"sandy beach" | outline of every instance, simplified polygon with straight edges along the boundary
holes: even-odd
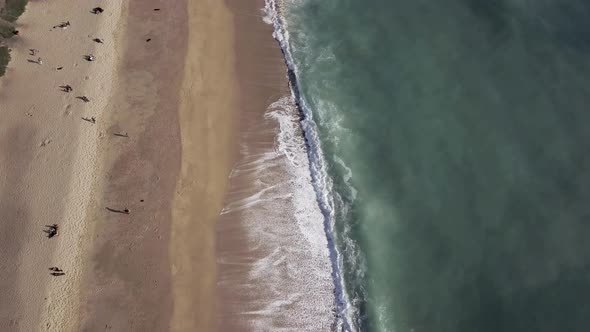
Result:
[[[282,54],[272,36],[273,27],[263,22],[264,0],[189,1],[139,0],[98,1],[90,6],[59,0],[49,2],[31,1],[15,25],[20,34],[9,40],[12,60],[0,82],[0,223],[2,227],[0,249],[4,259],[0,261],[0,331],[259,331],[271,329],[322,331],[334,328],[330,266],[319,212],[310,182],[299,113],[290,95]],[[56,223],[60,234],[49,239],[44,230]],[[104,12],[91,14],[92,6],[100,6]]]
[[[3,230],[0,245],[3,259],[0,263],[0,331],[212,331],[216,329],[216,297],[215,228],[235,152],[237,113],[234,30],[232,14],[222,2],[141,0],[123,1],[97,1],[91,5],[56,0],[49,2],[31,2],[16,24],[21,34],[10,41],[12,60],[0,82],[0,213]],[[43,231],[45,225],[59,224],[59,235],[49,239]],[[65,274],[57,276],[50,275],[50,267],[58,267]],[[105,11],[97,15],[90,13],[93,6],[101,6]],[[51,27],[70,21],[66,29]],[[60,86],[70,86],[73,91],[65,93]],[[83,56],[95,55],[95,61],[89,62]],[[75,97],[87,96],[88,103]],[[99,37],[104,43],[93,42]]]
[[[16,24],[21,35],[10,40],[12,58],[0,89],[0,109],[2,116],[0,127],[0,163],[1,185],[0,214],[2,218],[2,260],[0,264],[0,328],[4,331],[62,331],[75,330],[75,324],[78,319],[79,294],[87,245],[83,240],[89,230],[86,215],[93,194],[91,188],[96,179],[95,162],[110,93],[112,79],[118,56],[114,42],[116,29],[121,15],[122,1],[100,1],[108,10],[100,15],[90,14],[91,6],[57,0],[49,2],[31,2]],[[51,239],[45,238],[45,225],[59,224],[59,235]],[[57,267],[66,272],[63,276],[50,276],[49,267]],[[68,20],[72,24],[65,29],[52,27]],[[96,62],[85,61],[84,55],[96,55]],[[97,44],[91,39],[99,36],[105,40],[104,44]],[[60,86],[71,85],[73,92],[63,92]],[[96,124],[82,120],[82,117],[99,119]],[[88,96],[92,101],[86,103],[75,97]],[[36,49],[35,56],[29,49]]]
[[[95,226],[90,239],[93,244],[88,256],[89,262],[85,271],[81,331],[95,331],[107,328],[117,331],[136,330],[167,331],[173,305],[168,251],[171,217],[170,205],[180,164],[180,143],[178,123],[178,93],[181,83],[186,46],[186,3],[181,1],[165,5],[159,1],[132,1],[128,4],[123,36],[121,42],[123,55],[118,71],[111,100],[108,126],[105,130],[105,144],[101,146],[101,181],[97,181],[95,190],[98,194],[88,220]],[[129,214],[114,212],[129,209]]]

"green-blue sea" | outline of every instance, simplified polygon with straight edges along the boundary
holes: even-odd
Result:
[[[332,183],[327,188],[332,201],[328,231],[333,233],[342,290],[339,307],[344,330],[409,332],[590,332],[590,0],[304,0],[288,2],[285,18],[300,98],[316,126],[320,144],[317,148],[325,163],[323,171]]]

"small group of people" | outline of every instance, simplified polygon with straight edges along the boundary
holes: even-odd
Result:
[[[49,273],[53,276],[61,276],[65,275],[65,272],[61,269],[57,267],[50,267],[49,270],[51,271],[53,271]]]
[[[40,57],[39,57],[35,60],[30,60],[30,59],[27,61],[41,65],[43,64],[42,58]],[[40,50],[34,49],[29,49],[29,55],[34,56],[38,55],[39,51]]]
[[[53,224],[51,225],[45,225],[46,229],[43,230],[47,235],[48,238],[52,238],[55,236],[59,235],[58,228],[58,224]]]
[[[49,239],[59,235],[59,224],[52,224],[50,225],[45,225],[45,229],[43,231]],[[50,275],[56,277],[65,275],[65,272],[61,268],[55,267],[50,267]],[[66,21],[52,27],[57,28],[66,29],[71,26],[70,21]],[[64,92],[68,93],[74,91],[71,85],[67,84],[59,87]],[[100,7],[94,7],[91,12],[94,14],[100,14],[105,10]],[[36,56],[40,52],[36,49],[29,49],[29,55]],[[87,61],[94,61],[96,56],[89,54],[84,56]],[[29,62],[33,62],[40,65],[43,64],[42,58],[38,56],[37,60],[29,60]],[[96,123],[96,117],[91,117],[89,118],[81,118],[94,124]],[[86,103],[90,102],[90,99],[86,96],[76,97]],[[103,43],[103,40],[99,38],[94,38],[93,41],[97,43]],[[12,32],[16,35],[20,34],[17,29]],[[129,213],[129,209],[125,209],[123,213]],[[55,68],[60,71],[63,67],[62,66]]]
[[[60,89],[64,92],[67,92],[68,93],[73,91],[73,88],[69,85],[62,85],[61,87],[60,85]]]
[[[82,119],[93,124],[96,124],[96,118],[94,117],[86,118],[88,117],[82,117]]]

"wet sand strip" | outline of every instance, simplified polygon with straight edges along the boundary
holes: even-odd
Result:
[[[290,295],[274,293],[268,286],[274,283],[268,279],[262,281],[250,276],[259,264],[272,254],[274,243],[261,243],[252,237],[252,229],[245,229],[253,222],[262,226],[264,217],[273,218],[275,211],[264,212],[265,208],[276,208],[283,209],[284,214],[289,214],[291,210],[288,203],[269,204],[257,204],[232,211],[230,207],[250,199],[258,195],[257,183],[278,183],[283,180],[267,176],[279,174],[284,179],[289,176],[281,171],[280,161],[273,160],[263,161],[264,155],[271,154],[275,148],[278,129],[277,122],[265,116],[271,103],[290,95],[283,56],[280,49],[272,36],[273,27],[262,20],[264,0],[251,1],[225,0],[235,16],[236,26],[236,53],[238,57],[237,68],[240,85],[240,126],[238,132],[241,150],[233,171],[228,192],[225,197],[225,206],[228,210],[221,217],[217,226],[217,247],[218,270],[217,285],[219,302],[217,317],[220,331],[256,331],[269,329],[298,328],[293,325],[296,320],[288,321],[284,319],[289,309],[287,307],[279,308],[274,312],[266,312],[265,308],[272,307],[276,301],[285,301]],[[282,227],[277,218],[271,227]],[[269,232],[282,232],[277,229],[265,228]],[[275,269],[283,269],[282,264]],[[263,239],[262,234],[257,240]]]

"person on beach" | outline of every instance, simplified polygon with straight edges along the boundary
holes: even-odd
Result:
[[[67,22],[63,22],[60,24],[52,27],[55,29],[56,28],[66,29],[70,26],[70,22],[68,20]]]
[[[50,238],[52,238],[59,235],[58,230],[58,224],[54,224],[52,225],[47,225],[44,227],[48,228],[43,231],[46,233],[47,233],[47,237]]]
[[[80,96],[76,97],[76,98],[81,100],[85,102],[86,103],[87,103],[91,100],[88,97],[84,96]]]
[[[63,91],[68,93],[73,91],[73,88],[69,85],[64,85],[59,87],[63,90],[61,91]]]
[[[94,117],[89,118],[83,117],[82,118],[82,119],[93,124],[96,124],[96,118]]]
[[[100,7],[96,7],[94,8],[93,8],[91,12],[94,14],[99,14],[103,12],[105,10]]]
[[[87,61],[91,62],[95,60],[95,59],[94,55],[90,54],[88,55],[86,55],[85,58]]]
[[[98,38],[94,38],[93,41],[97,43],[103,44],[104,43],[102,39]]]

